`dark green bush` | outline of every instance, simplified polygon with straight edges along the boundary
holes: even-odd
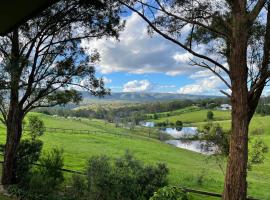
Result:
[[[89,159],[86,170],[87,176],[85,177],[86,181],[83,180],[83,177],[79,177],[73,178],[70,189],[73,193],[73,197],[77,200],[82,199],[116,200],[148,200],[158,189],[167,185],[168,168],[163,164],[159,164],[155,166],[146,166],[137,160],[128,152],[123,157],[113,160],[105,156],[96,156]],[[81,188],[87,188],[83,192]],[[81,185],[81,187],[75,186],[73,185]]]
[[[18,184],[21,184],[25,186],[29,181],[31,174],[30,175],[30,170],[32,166],[33,163],[37,162],[40,156],[43,144],[42,141],[38,140],[22,140],[19,145],[17,150],[16,157],[17,178]]]
[[[26,167],[22,168],[22,172],[27,170],[27,178],[21,179],[24,180],[21,184],[10,188],[10,193],[16,195],[19,199],[36,200],[58,200],[63,197],[59,196],[60,187],[64,180],[63,172],[58,169],[63,168],[63,151],[58,149],[52,149],[51,151],[45,154],[40,159],[40,165],[30,168],[31,167],[26,168]],[[31,142],[37,142],[36,140],[30,141]],[[24,162],[28,163],[29,159]],[[32,145],[26,145],[27,147]],[[27,149],[26,147],[22,149]]]
[[[51,193],[58,190],[60,185],[61,185],[64,180],[63,172],[59,169],[63,168],[63,151],[56,148],[55,148],[48,152],[40,159],[40,166],[36,167],[32,174],[31,180],[29,184],[29,189],[34,192],[39,193]]]
[[[208,111],[207,114],[207,120],[213,120],[214,116],[214,113],[212,111]]]
[[[33,141],[34,140],[35,140],[37,136],[40,136],[44,134],[45,130],[45,126],[43,120],[42,121],[39,117],[35,116],[30,116],[28,117],[29,123],[28,127],[29,129],[29,133]]]

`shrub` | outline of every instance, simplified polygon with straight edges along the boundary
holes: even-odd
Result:
[[[32,166],[33,163],[37,162],[40,156],[43,144],[42,141],[38,140],[22,140],[19,145],[17,150],[16,157],[16,162],[17,162],[16,166],[17,170],[16,171],[17,175],[16,175],[18,180],[17,180],[19,184],[25,185],[29,182],[30,176],[30,170]]]
[[[249,152],[248,169],[250,170],[252,169],[252,165],[261,164],[264,162],[265,158],[265,152],[266,154],[269,150],[268,146],[264,143],[262,139],[255,139],[255,141],[253,143]]]
[[[177,120],[175,124],[177,127],[182,127],[183,125],[182,121],[178,120]]]
[[[146,166],[137,160],[128,152],[124,156],[113,161],[105,156],[99,156],[93,157],[88,161],[87,168],[87,191],[86,193],[90,199],[109,200],[148,200],[158,188],[162,187],[167,185],[167,179],[168,171],[167,167],[163,164],[159,164],[155,166]]]
[[[212,150],[210,149],[214,150],[213,154],[218,155],[228,156],[229,152],[229,146],[230,132],[228,131],[224,131],[220,125],[218,124],[208,123],[203,126],[203,128],[198,132],[200,132],[199,137],[200,140],[205,141],[205,144],[201,146],[205,151]]]
[[[62,183],[64,179],[63,175],[63,171],[58,170],[63,167],[63,151],[55,148],[49,152],[44,155],[40,160],[40,166],[39,166],[33,171],[31,179],[29,185],[29,190],[34,193],[47,195],[52,194],[58,191],[59,187]]]
[[[212,111],[208,111],[207,114],[207,120],[213,120],[214,116],[214,113]]]
[[[31,116],[28,118],[29,122],[29,133],[31,137],[33,140],[38,136],[39,136],[43,135],[45,131],[45,127],[43,121],[36,116]]]
[[[17,196],[19,199],[36,200],[59,200],[63,198],[59,194],[60,185],[62,184],[64,179],[63,172],[58,169],[63,167],[63,151],[58,149],[53,149],[44,155],[40,160],[40,165],[37,166],[31,169],[30,167],[26,168],[26,167],[22,168],[22,172],[27,171],[27,175],[19,185],[10,187],[9,190],[10,193]],[[23,142],[19,145],[26,144],[20,148],[24,149],[31,149],[31,147],[35,145],[28,145],[33,143],[35,144],[39,141],[35,140],[28,140],[25,142]],[[33,154],[36,156],[29,157],[28,156],[26,160],[24,155],[23,158],[25,163],[29,163],[38,157],[37,154]],[[28,148],[22,148],[26,146]],[[28,166],[27,164],[22,166]],[[22,155],[21,153],[17,155]]]
[[[72,199],[76,200],[83,199],[86,194],[85,192],[87,188],[86,183],[85,177],[75,174],[77,175],[72,175],[71,181],[69,186],[66,191],[68,196]]]
[[[169,187],[167,186],[160,189],[156,192],[154,194],[150,199],[151,200],[189,200],[190,198],[188,194],[188,193],[183,190],[179,188],[173,187]]]

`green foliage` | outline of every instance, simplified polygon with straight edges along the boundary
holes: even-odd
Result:
[[[189,194],[183,190],[179,188],[166,186],[158,190],[158,191],[154,193],[153,197],[150,198],[150,200],[190,200]]]
[[[69,193],[73,193],[74,200],[83,199],[87,197],[91,199],[108,200],[148,200],[156,190],[163,186],[167,185],[168,168],[163,164],[159,164],[155,166],[145,166],[137,160],[128,152],[124,156],[114,160],[112,160],[105,156],[95,156],[89,159],[86,171],[87,176],[85,181],[84,177],[78,176],[73,177],[72,182],[72,187]]]
[[[77,175],[72,175],[71,181],[70,182],[70,186],[67,190],[67,194],[66,195],[70,196],[71,199],[77,200],[84,199],[87,194],[86,192],[87,190],[87,186],[85,177],[75,174]]]
[[[10,187],[9,190],[10,193],[16,196],[20,199],[35,200],[59,200],[61,199],[58,195],[60,187],[64,180],[63,172],[58,169],[63,168],[63,151],[55,148],[49,152],[45,154],[40,158],[40,154],[42,147],[42,142],[38,140],[23,140],[20,144],[17,151],[17,177],[19,181],[18,185]],[[40,162],[40,165],[34,166],[32,164],[37,162],[39,158]]]
[[[17,175],[18,183],[24,185],[26,185],[30,178],[30,171],[33,163],[37,162],[40,156],[43,144],[43,142],[39,140],[22,140],[19,145],[17,149],[16,158],[16,162],[17,162],[16,166],[17,172],[16,170]]]
[[[268,146],[264,143],[262,139],[255,139],[255,141],[253,143],[249,152],[249,156],[248,165],[249,170],[253,169],[252,168],[252,165],[261,164],[263,163],[265,159],[265,155],[269,150]]]
[[[24,182],[19,188],[21,192],[15,195],[20,197],[20,193],[21,193],[31,200],[38,199],[46,200],[45,199],[51,200],[52,199],[57,199],[53,196],[57,196],[61,185],[64,181],[63,172],[58,169],[63,168],[63,151],[55,148],[50,151],[50,152],[46,153],[43,157],[40,158],[40,165],[33,168],[29,174],[28,182]]]
[[[183,122],[179,120],[178,119],[175,123],[176,126],[178,127],[182,127],[183,126]]]
[[[230,132],[228,131],[224,131],[220,125],[216,123],[208,123],[203,126],[203,128],[198,132],[200,132],[199,139],[205,141],[206,141],[205,145],[202,145],[202,149],[203,148],[207,150],[211,148],[219,148],[213,153],[227,156],[228,156],[229,152],[229,144]]]
[[[28,118],[29,124],[28,122],[29,133],[33,141],[34,140],[35,140],[37,136],[40,136],[44,134],[45,130],[44,122],[37,116],[33,115],[35,116],[29,116]]]
[[[207,114],[207,120],[213,120],[214,116],[214,113],[212,111],[208,111]]]

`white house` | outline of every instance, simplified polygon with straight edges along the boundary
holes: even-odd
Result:
[[[222,110],[231,110],[232,108],[232,106],[228,104],[221,104],[219,109]]]

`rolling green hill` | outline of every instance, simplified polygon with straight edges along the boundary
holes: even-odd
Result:
[[[59,132],[47,133],[40,138],[44,141],[44,152],[53,147],[59,147],[64,149],[65,163],[65,167],[70,169],[79,170],[83,169],[88,158],[93,155],[98,155],[105,154],[114,158],[124,154],[125,150],[129,149],[134,154],[136,158],[146,163],[152,164],[159,162],[163,162],[167,164],[170,170],[169,179],[169,184],[174,185],[185,186],[210,191],[222,193],[224,175],[215,161],[212,157],[207,156],[182,149],[177,148],[161,142],[155,139],[146,138],[148,129],[139,129],[132,131],[122,128],[116,128],[114,124],[105,123],[103,120],[73,119],[57,118],[43,114],[31,113],[41,117],[44,121],[47,127],[70,129],[78,129],[89,130],[90,134],[76,134]],[[249,186],[248,191],[249,195],[265,200],[270,199],[270,153],[268,153],[264,164],[256,166],[248,174],[248,178]],[[262,137],[270,147],[270,123],[269,125],[270,116],[263,117],[257,116],[253,120],[251,126],[251,131],[260,128],[265,130],[264,134],[260,136],[252,136],[255,137]],[[189,113],[179,115],[183,121],[192,123],[199,126],[204,124],[207,110],[202,110]],[[219,123],[225,128],[229,129],[229,112],[224,112],[218,111],[214,113]],[[5,129],[1,126],[0,133],[0,140],[4,143],[5,135]],[[116,135],[113,133],[121,133],[122,136]],[[203,199],[201,196],[194,199]]]

